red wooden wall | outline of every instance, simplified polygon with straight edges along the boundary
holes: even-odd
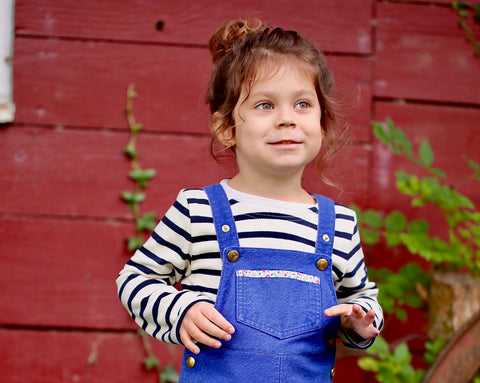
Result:
[[[132,188],[127,175],[130,165],[121,152],[130,135],[124,115],[127,85],[134,83],[139,94],[134,107],[136,118],[145,125],[138,142],[142,165],[160,170],[147,192],[148,198],[142,209],[156,211],[161,215],[171,204],[180,188],[201,186],[231,175],[231,166],[219,166],[208,156],[208,112],[203,100],[211,66],[205,44],[216,27],[229,18],[259,16],[272,24],[300,31],[326,51],[337,80],[337,96],[347,105],[356,104],[347,111],[355,141],[348,153],[341,154],[329,171],[344,188],[342,192],[324,186],[311,174],[307,183],[317,192],[328,194],[340,201],[389,210],[406,203],[394,189],[393,171],[401,164],[372,137],[369,120],[390,117],[416,141],[429,137],[436,152],[438,163],[456,180],[468,171],[461,158],[463,154],[480,162],[480,59],[474,57],[448,1],[303,0],[299,1],[266,0],[262,2],[237,0],[226,3],[218,0],[198,1],[15,0],[14,99],[17,110],[14,123],[0,127],[0,233],[0,374],[2,382],[156,382],[155,376],[142,368],[143,350],[134,325],[116,297],[115,277],[128,258],[123,239],[135,229],[129,212],[119,198],[120,191]],[[338,364],[335,383],[351,381],[353,373],[356,382],[373,382],[373,378],[356,367],[355,359],[342,359]],[[179,363],[181,348],[155,342],[154,347],[163,363]],[[377,266],[399,264],[399,254],[368,251],[370,263]],[[385,331],[393,337],[409,331],[410,325],[394,323]],[[467,193],[480,204],[479,185],[468,188]]]

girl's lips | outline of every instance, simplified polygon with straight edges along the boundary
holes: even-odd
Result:
[[[281,140],[283,141],[272,142],[271,145],[285,145],[300,144],[300,142],[291,140]]]

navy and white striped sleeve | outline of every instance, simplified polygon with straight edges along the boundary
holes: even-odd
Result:
[[[210,298],[205,296],[200,292],[176,290],[175,286],[185,275],[190,267],[190,249],[191,245],[190,230],[190,217],[187,198],[182,190],[174,203],[154,230],[151,236],[141,248],[137,250],[121,271],[116,281],[120,300],[137,324],[146,332],[159,340],[169,343],[181,343],[179,336],[179,326],[187,310],[194,304],[201,301],[212,302]]]
[[[340,205],[336,205],[336,229],[333,256],[337,259],[334,263],[334,278],[337,295],[338,303],[358,304],[366,311],[373,309],[375,313],[374,325],[377,329],[381,330],[383,326],[383,311],[377,300],[378,293],[378,289],[375,283],[369,280],[366,267],[358,229],[356,215],[354,211],[345,207]],[[367,348],[373,343],[374,339],[362,341],[356,341],[341,329],[339,335],[343,342],[347,347],[360,348],[362,349]]]

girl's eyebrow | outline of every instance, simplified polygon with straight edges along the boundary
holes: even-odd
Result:
[[[262,97],[271,98],[276,97],[278,92],[274,92],[266,90],[261,90],[257,91],[253,91],[250,96],[251,97]],[[299,89],[290,95],[294,98],[299,98],[297,97],[305,96],[316,97],[316,93],[313,91],[309,89]]]

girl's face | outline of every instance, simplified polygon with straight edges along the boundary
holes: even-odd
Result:
[[[269,177],[301,176],[306,165],[313,160],[320,150],[322,141],[321,116],[321,110],[311,74],[305,67],[291,60],[281,63],[269,62],[265,63],[260,74],[274,74],[260,76],[249,90],[245,87],[241,92],[239,100],[233,112],[235,127],[233,142],[240,173],[244,176],[254,175],[258,179]]]

